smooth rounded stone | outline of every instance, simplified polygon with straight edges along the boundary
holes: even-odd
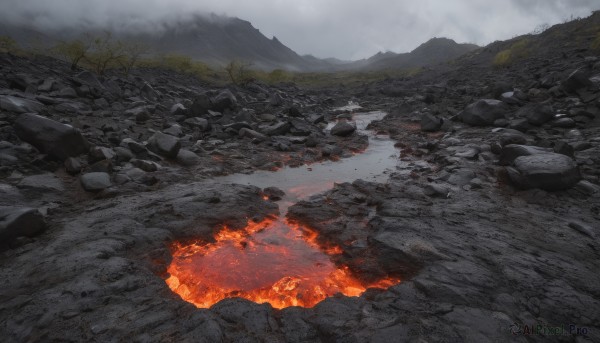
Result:
[[[114,150],[118,161],[125,162],[129,161],[135,157],[133,153],[129,149],[122,147],[115,147]]]
[[[580,180],[573,188],[576,190],[586,195],[589,195],[600,194],[600,186],[597,185],[590,182],[586,180]]]
[[[582,68],[579,68],[571,73],[568,77],[561,82],[561,86],[563,90],[569,93],[573,93],[580,89],[590,87],[594,85],[589,78],[589,74]]]
[[[64,162],[65,170],[70,174],[74,175],[80,173],[80,172],[82,168],[80,161],[77,159],[72,157],[68,157]]]
[[[152,151],[158,154],[171,158],[176,158],[179,151],[181,147],[181,144],[177,138],[173,136],[164,133],[156,132],[148,141],[148,148]]]
[[[503,147],[500,153],[500,157],[499,162],[500,165],[508,165],[512,164],[516,157],[533,155],[543,153],[548,153],[553,151],[552,149],[525,145],[510,144]]]
[[[156,163],[152,161],[143,160],[139,159],[132,159],[130,162],[132,165],[146,172],[154,172],[158,170],[160,166]]]
[[[431,114],[427,113],[426,113],[421,116],[420,127],[421,125],[421,130],[427,132],[432,132],[437,131],[442,127],[443,123],[443,119],[437,117]]]
[[[37,209],[22,207],[0,206],[0,241],[17,237],[33,237],[44,231],[46,228],[46,224],[43,216]]]
[[[482,99],[469,105],[461,112],[459,116],[464,123],[475,126],[486,126],[493,125],[496,120],[504,118],[509,110],[509,108],[507,104],[499,100],[491,99]]]
[[[50,155],[63,161],[69,157],[75,157],[89,150],[89,145],[87,141],[79,131],[72,127],[41,116],[29,113],[25,113],[20,115],[14,123],[14,128],[19,138],[24,141],[31,144],[44,153]]]
[[[50,173],[44,173],[46,174],[41,174],[29,176],[24,178],[18,183],[17,187],[22,188],[30,189],[38,191],[48,191],[63,192],[65,189],[64,185],[61,179]]]
[[[431,197],[447,197],[449,193],[449,188],[442,185],[431,183],[426,185],[423,188],[423,193],[428,196]]]
[[[183,149],[181,149],[178,154],[177,157],[177,162],[180,164],[184,166],[194,166],[199,164],[200,162],[200,158],[198,155],[191,151]]]
[[[258,115],[259,120],[267,122],[271,122],[276,120],[277,118],[276,116],[270,113],[262,113]]]
[[[329,144],[328,144],[324,146],[321,151],[322,152],[322,156],[326,157],[329,156],[340,156],[343,152],[342,148],[339,147],[335,145]]]
[[[192,127],[200,129],[202,131],[207,131],[210,127],[209,121],[206,119],[197,117],[193,117],[191,118],[187,118],[183,123]]]
[[[88,173],[81,175],[80,180],[81,184],[86,191],[91,192],[98,192],[104,190],[112,185],[109,174],[102,172],[91,172],[93,173]]]
[[[45,108],[43,104],[37,101],[16,97],[8,95],[0,95],[0,109],[18,114],[32,112],[38,112]]]
[[[505,127],[509,125],[509,121],[507,119],[503,118],[502,118],[494,121],[493,125],[496,127],[500,127],[501,128]]]
[[[572,119],[570,118],[560,118],[555,120],[551,123],[552,127],[567,128],[572,128],[576,126],[576,122]]]
[[[353,125],[345,121],[341,121],[332,127],[330,132],[332,135],[341,136],[348,136],[355,132],[357,128]]]
[[[554,118],[554,111],[552,107],[548,105],[535,104],[523,107],[517,111],[516,116],[522,118],[526,118],[528,123],[532,125],[539,126],[544,124]]]
[[[542,153],[533,155],[517,157],[514,161],[513,167],[507,167],[508,174],[510,179],[517,187],[525,189],[538,188],[548,191],[555,191],[569,189],[581,180],[581,175],[578,167],[575,161],[569,157],[561,154],[551,153]]]
[[[163,133],[167,134],[172,136],[179,137],[183,135],[183,131],[181,126],[177,124],[175,124],[164,130],[163,129]]]
[[[291,126],[290,122],[286,121],[284,122],[276,123],[261,130],[263,133],[269,136],[273,136],[284,135],[290,131],[291,127]]]
[[[476,160],[480,152],[480,150],[476,148],[462,148],[454,154],[454,156],[464,158],[471,160]]]
[[[115,151],[109,148],[105,147],[96,146],[91,148],[88,155],[89,157],[90,163],[94,163],[98,161],[107,160],[109,160],[115,157],[116,155]]]
[[[583,137],[582,132],[576,129],[572,129],[565,133],[565,138],[579,138]]]
[[[276,187],[267,187],[262,190],[263,194],[273,201],[278,201],[282,199],[285,195],[284,191]]]
[[[234,109],[237,104],[237,99],[233,93],[228,89],[222,91],[217,95],[210,100],[212,104],[210,109],[219,112],[223,112],[227,109]]]

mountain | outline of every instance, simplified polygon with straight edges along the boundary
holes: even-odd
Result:
[[[405,69],[430,65],[448,61],[476,48],[470,44],[458,44],[452,40],[444,38],[435,38],[423,44],[409,53],[399,54],[391,52],[379,53],[368,59],[351,62],[332,58],[320,59],[310,55],[301,56],[274,37],[269,39],[265,36],[249,22],[241,19],[211,14],[206,15],[196,14],[184,19],[149,23],[145,26],[133,28],[121,25],[109,28],[79,26],[40,30],[25,26],[14,26],[0,23],[0,35],[8,35],[23,45],[39,45],[44,42],[49,46],[60,40],[77,39],[83,32],[100,33],[106,29],[111,30],[116,38],[146,44],[152,52],[160,54],[175,53],[186,55],[214,66],[223,66],[233,60],[237,60],[250,63],[252,68],[264,70],[282,69],[299,72],[322,72],[359,70]]]
[[[411,52],[398,54],[392,52],[380,53],[373,56],[368,59],[355,62],[353,67],[356,69],[367,70],[402,69],[407,69],[428,66],[446,62],[454,59],[479,48],[476,44],[460,44],[451,39],[445,38],[433,38],[422,44]]]

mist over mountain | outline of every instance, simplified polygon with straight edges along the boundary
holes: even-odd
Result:
[[[42,45],[49,47],[60,40],[69,40],[81,38],[85,32],[98,36],[104,31],[111,31],[115,38],[128,42],[141,43],[148,47],[151,54],[182,54],[211,65],[221,67],[233,60],[243,61],[253,68],[264,70],[282,69],[295,72],[321,71],[401,69],[426,66],[447,61],[475,49],[477,45],[467,44],[458,44],[451,39],[441,38],[432,39],[411,52],[398,54],[391,52],[377,54],[367,59],[356,61],[344,61],[334,58],[320,59],[311,55],[301,56],[275,37],[268,38],[249,22],[241,19],[213,14],[196,14],[186,17],[171,18],[160,21],[139,25],[113,22],[105,27],[81,23],[78,27],[63,27],[57,26],[45,29],[39,29],[29,26],[4,24],[0,24],[0,34],[9,36],[23,45]]]

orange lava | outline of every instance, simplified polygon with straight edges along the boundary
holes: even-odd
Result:
[[[188,244],[173,244],[173,259],[168,269],[169,276],[166,281],[169,287],[183,299],[201,308],[208,308],[225,298],[240,297],[259,303],[269,303],[275,308],[283,308],[291,306],[311,307],[328,297],[338,293],[350,296],[359,296],[368,288],[387,288],[401,281],[394,278],[387,278],[374,283],[364,284],[353,276],[347,267],[338,267],[330,259],[330,255],[340,254],[342,250],[338,246],[322,247],[316,243],[317,233],[285,221],[274,219],[267,219],[258,223],[250,222],[244,230],[235,231],[225,227],[216,234],[212,243],[197,242]]]

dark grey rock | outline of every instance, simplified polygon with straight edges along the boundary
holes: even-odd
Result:
[[[176,158],[179,151],[181,147],[181,144],[177,138],[173,136],[163,133],[157,132],[149,139],[148,144],[148,149],[158,154],[171,158]]]
[[[335,145],[329,144],[328,144],[324,146],[321,151],[323,156],[327,157],[330,156],[340,156],[343,152],[343,150],[339,147]]]
[[[65,170],[70,174],[74,175],[80,173],[80,172],[82,168],[80,161],[77,159],[72,157],[68,157],[64,162]]]
[[[269,136],[273,136],[284,135],[290,131],[291,125],[289,122],[286,121],[284,122],[277,123],[275,124],[267,127],[263,129],[262,130],[263,133]]]
[[[285,192],[280,189],[276,187],[268,187],[263,189],[263,194],[269,198],[270,200],[275,201],[281,200],[285,195]]]
[[[140,89],[140,94],[142,97],[152,101],[156,101],[159,97],[159,93],[149,84],[145,81],[143,85]]]
[[[163,129],[163,133],[173,136],[177,137],[181,137],[183,135],[183,131],[180,125],[176,124],[175,124],[164,130]]]
[[[191,166],[198,165],[200,162],[200,158],[198,155],[191,151],[183,149],[180,149],[180,150],[177,156],[177,162],[184,166]]]
[[[201,94],[195,97],[194,100],[191,107],[190,106],[189,116],[194,117],[202,117],[206,115],[211,108],[211,101],[209,96],[205,94]]]
[[[64,160],[69,157],[74,157],[88,151],[89,146],[87,141],[78,130],[69,125],[62,124],[47,118],[33,114],[26,113],[20,115],[14,123],[15,130],[20,139],[31,144],[42,152],[50,155],[61,160]]]
[[[81,175],[80,180],[81,184],[86,191],[91,192],[98,192],[103,190],[111,186],[112,184],[110,180],[110,176],[108,173],[100,172],[91,172],[93,173],[88,173]]]
[[[542,125],[554,118],[554,112],[551,106],[547,105],[542,105],[536,104],[523,107],[517,112],[516,116],[526,118],[529,124],[533,125],[538,126]]]
[[[569,93],[573,93],[580,89],[590,87],[594,84],[589,80],[589,73],[581,68],[571,73],[566,79],[561,82],[561,86],[565,91]]]
[[[581,175],[578,167],[574,160],[567,156],[561,154],[551,153],[544,153],[527,156],[523,156],[517,157],[514,161],[514,167],[507,167],[509,177],[516,186],[523,189],[538,188],[549,191],[564,190],[570,188],[581,180]]]
[[[576,122],[573,119],[569,118],[561,118],[554,120],[551,125],[554,127],[565,128],[572,128],[576,126]]]
[[[427,113],[426,113],[421,116],[420,126],[421,124],[421,130],[427,132],[432,132],[437,131],[441,128],[443,124],[443,120],[431,114]]]
[[[438,184],[431,183],[426,185],[423,188],[423,193],[428,196],[431,197],[447,197],[449,193],[449,188]]]
[[[46,228],[46,224],[43,216],[37,209],[31,208],[14,207],[6,206],[0,206],[0,242],[5,240],[24,236],[29,237],[33,237],[43,232]]]
[[[353,125],[345,121],[341,121],[332,127],[330,132],[332,135],[341,136],[348,136],[355,132],[357,128]]]
[[[63,182],[57,177],[54,174],[49,173],[41,174],[28,176],[24,178],[16,185],[20,188],[30,189],[32,190],[44,192],[63,192],[65,189]]]
[[[237,100],[234,94],[230,90],[226,89],[211,99],[211,105],[210,109],[214,111],[221,112],[225,111],[227,109],[234,109],[237,104]]]
[[[137,159],[132,159],[130,162],[132,165],[146,172],[154,172],[158,170],[159,166],[158,164],[152,161],[143,160]]]
[[[184,124],[191,126],[191,127],[199,129],[201,131],[206,131],[211,128],[210,127],[209,121],[206,119],[197,117],[194,117],[184,120]]]
[[[239,130],[239,136],[248,138],[255,139],[262,141],[264,141],[269,140],[267,136],[261,133],[251,129],[247,128],[243,128]]]
[[[500,100],[488,99],[483,99],[467,106],[463,112],[461,112],[460,117],[464,123],[475,126],[488,126],[493,124],[496,120],[504,118],[509,109],[508,105]]]
[[[95,146],[90,149],[89,154],[89,159],[90,163],[93,163],[104,160],[108,160],[113,159],[116,155],[115,151],[109,148],[105,147]]]
[[[37,112],[41,111],[44,107],[42,103],[32,100],[16,97],[8,95],[0,95],[0,109],[10,112],[17,113],[17,114],[33,112]]]
[[[508,165],[512,164],[514,160],[518,157],[523,156],[535,155],[536,154],[552,152],[552,149],[533,146],[523,145],[511,144],[503,147],[500,156],[499,165]]]

